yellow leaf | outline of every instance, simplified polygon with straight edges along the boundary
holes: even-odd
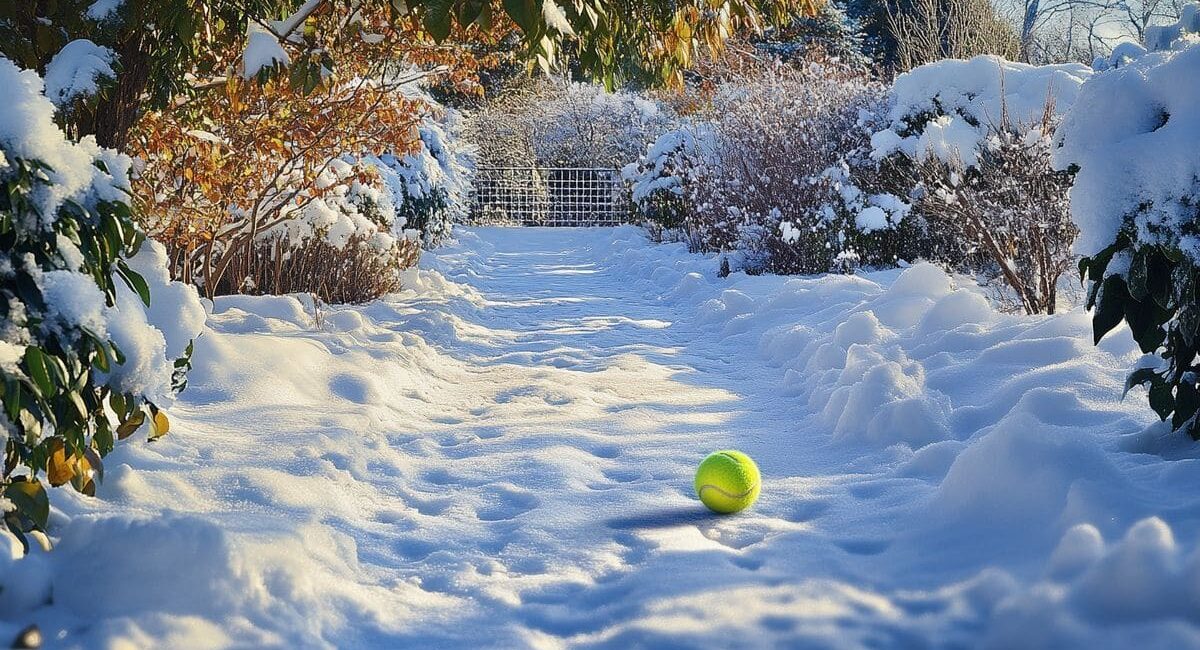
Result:
[[[60,486],[70,481],[77,474],[77,461],[73,455],[68,455],[62,439],[53,439],[50,444],[51,452],[47,462],[47,476],[52,486]]]
[[[159,411],[154,414],[152,422],[152,428],[151,439],[157,439],[167,434],[170,428],[170,424],[168,419],[164,412]]]

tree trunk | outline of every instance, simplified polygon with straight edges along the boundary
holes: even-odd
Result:
[[[125,152],[129,141],[129,135],[139,116],[150,75],[149,65],[150,59],[141,35],[131,34],[129,39],[119,46],[117,56],[120,67],[114,87],[97,104],[94,112],[86,116],[81,115],[78,121],[79,136],[94,135],[100,145]]]

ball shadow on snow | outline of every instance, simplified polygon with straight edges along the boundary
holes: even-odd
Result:
[[[717,516],[700,507],[696,506],[679,506],[642,512],[606,520],[605,525],[610,528],[620,530],[629,530],[667,528],[685,525],[696,525],[710,521]]]

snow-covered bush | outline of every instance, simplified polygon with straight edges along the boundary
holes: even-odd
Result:
[[[262,165],[235,177],[221,161],[235,149],[230,134],[236,134],[249,147],[259,147],[262,141],[237,130],[242,123],[232,121],[210,131],[192,129],[180,133],[178,123],[146,124],[171,128],[146,139],[170,144],[169,150],[147,148],[138,181],[146,227],[169,244],[174,276],[197,285],[211,296],[230,293],[313,293],[331,302],[363,302],[398,289],[400,271],[414,264],[422,246],[435,247],[449,237],[453,222],[464,219],[473,180],[473,151],[460,137],[456,113],[440,111],[422,98],[424,115],[415,119],[410,134],[418,136],[409,148],[395,145],[395,153],[376,155],[355,152],[381,145],[366,134],[360,148],[350,152],[330,150],[320,164],[311,151],[309,159],[275,154],[286,149],[263,147],[253,153],[264,157]],[[230,187],[237,178],[243,181],[237,188]]]
[[[467,217],[476,161],[476,149],[462,140],[463,122],[457,112],[448,110],[443,120],[426,118],[418,128],[421,145],[417,151],[401,156],[389,154],[374,159],[378,171],[390,190],[397,220],[402,220],[403,227],[418,232],[423,246],[431,249],[450,237],[453,223],[461,223]]]
[[[603,86],[551,79],[538,81],[527,87],[512,89],[473,114],[470,121],[470,139],[480,147],[482,163],[492,166],[511,166],[620,167],[635,160],[656,137],[675,125],[675,116],[669,108],[643,94],[624,91],[608,92]]]
[[[702,120],[693,120],[660,135],[648,148],[640,161],[627,164],[622,170],[622,177],[631,189],[631,199],[637,211],[656,238],[669,231],[684,231],[691,240],[690,229],[695,225],[689,217],[691,212],[690,196],[685,189],[701,181],[705,170],[716,164],[716,132],[712,124]]]
[[[1150,404],[1162,419],[1171,418],[1174,430],[1184,429],[1194,438],[1200,439],[1200,364],[1196,363],[1200,347],[1200,157],[1197,153],[1200,128],[1200,4],[1186,6],[1178,23],[1147,31],[1145,53],[1127,49],[1122,59],[1088,80],[1057,134],[1061,146],[1055,155],[1058,166],[1079,170],[1071,193],[1072,213],[1081,233],[1076,250],[1085,256],[1080,268],[1090,282],[1087,307],[1094,307],[1094,332],[1097,341],[1124,320],[1142,349],[1150,356],[1130,375],[1128,385],[1148,386]]]
[[[998,302],[1011,305],[1029,314],[1054,313],[1057,307],[1059,279],[1075,264],[1071,246],[1078,232],[1071,220],[1068,193],[1071,187],[1072,173],[1052,169],[1051,135],[1055,123],[1049,114],[1040,125],[1003,123],[993,127],[987,144],[973,152],[974,164],[969,167],[959,160],[946,163],[931,155],[914,164],[915,181],[924,192],[916,207],[925,216],[930,246],[929,258],[957,265],[981,275],[988,286],[996,289]]]
[[[8,528],[17,534],[46,527],[49,498],[39,479],[43,472],[51,486],[69,483],[82,493],[93,494],[101,457],[111,450],[116,439],[129,437],[148,421],[151,438],[166,433],[168,422],[159,409],[183,386],[193,340],[203,326],[205,315],[194,289],[169,280],[163,246],[146,239],[132,219],[129,199],[130,158],[97,146],[93,138],[71,143],[53,122],[54,106],[44,94],[41,78],[0,57],[0,84],[7,92],[0,109],[0,376],[4,383],[0,436],[6,452],[0,504]]]
[[[848,174],[867,160],[869,136],[882,107],[883,87],[852,67],[828,60],[767,67],[748,80],[723,84],[714,95],[712,106],[683,128],[659,138],[639,163],[625,169],[640,216],[662,228],[679,229],[695,250],[736,252],[734,262],[749,271],[785,273],[826,271],[841,267],[894,261],[890,242],[908,207],[894,196],[860,190]]]
[[[66,44],[47,64],[44,81],[45,87],[45,94],[62,112],[69,112],[77,102],[84,101],[96,95],[104,84],[112,82],[116,76],[113,66],[116,56],[112,49],[98,45],[87,39],[77,39]]]
[[[406,220],[398,215],[390,185],[383,180],[393,169],[377,158],[369,157],[360,161],[352,158],[334,160],[317,183],[325,191],[304,205],[284,213],[275,223],[257,234],[252,247],[231,258],[230,266],[217,290],[219,294],[241,293],[264,294],[312,293],[328,303],[361,303],[401,289],[401,271],[415,265],[420,255],[422,232],[408,227]]]
[[[987,55],[965,61],[948,60],[921,66],[897,78],[893,86],[890,126],[872,135],[873,158],[892,164],[894,192],[914,198],[914,208],[926,222],[920,255],[965,271],[980,273],[992,287],[1008,286],[1007,294],[1027,313],[1054,313],[1059,278],[1072,263],[1071,245],[1076,233],[1069,216],[1070,173],[1052,168],[1050,136],[1063,110],[1071,106],[1091,71],[1079,64],[1036,66],[1009,62]]]
[[[993,127],[1006,119],[1011,123],[1039,124],[1049,104],[1057,116],[1073,105],[1084,81],[1091,76],[1091,70],[1082,64],[1069,64],[1038,66],[1008,61],[995,56],[978,56],[968,60],[948,59],[921,66],[897,77],[891,88],[890,126],[872,135],[873,156],[880,159],[896,152],[913,159],[932,154],[947,163],[956,158],[969,167],[976,163],[976,155],[991,137]]]

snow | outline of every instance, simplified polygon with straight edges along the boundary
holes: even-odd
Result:
[[[1194,3],[1189,3],[1180,8],[1179,20],[1174,23],[1166,25],[1147,26],[1145,36],[1145,48],[1151,51],[1157,51],[1175,49],[1181,49],[1187,46],[1190,40],[1200,33],[1200,4]]]
[[[45,172],[51,180],[49,184],[36,190],[36,203],[40,216],[38,224],[24,224],[31,228],[48,228],[56,218],[56,213],[64,201],[72,201],[91,207],[102,201],[125,201],[129,188],[128,173],[131,163],[128,157],[99,147],[91,136],[85,137],[78,143],[70,143],[52,119],[56,108],[43,93],[43,81],[34,71],[22,70],[6,58],[0,57],[0,87],[6,88],[6,100],[0,104],[0,174],[18,159],[40,160],[51,168]],[[98,161],[104,163],[109,172],[102,171],[94,164]]]
[[[1087,313],[1029,317],[997,313],[970,284],[927,264],[854,276],[717,276],[718,260],[688,254],[683,244],[652,245],[637,228],[458,230],[456,243],[428,254],[406,277],[405,292],[368,305],[319,307],[291,296],[221,298],[212,306],[187,390],[171,410],[172,433],[159,441],[122,444],[109,457],[97,500],[56,488],[50,532],[58,547],[10,563],[0,551],[0,627],[36,622],[63,647],[115,646],[436,647],[711,647],[737,637],[748,647],[1126,647],[1200,647],[1200,516],[1195,448],[1169,439],[1138,399],[1120,400],[1125,371],[1140,355],[1126,331],[1092,347]],[[758,460],[764,479],[763,497],[752,510],[730,518],[711,515],[691,495],[692,471],[707,452],[739,448]]]
[[[251,22],[247,29],[247,40],[243,55],[243,69],[242,74],[244,79],[250,79],[256,77],[262,70],[271,68],[277,65],[287,67],[290,63],[290,57],[281,45],[277,36],[269,30],[258,24]]]
[[[403,214],[424,215],[422,239],[426,246],[435,246],[448,237],[453,223],[460,222],[467,217],[473,189],[477,150],[462,139],[462,116],[454,109],[445,109],[439,120],[427,115],[417,129],[421,145],[417,151],[400,155],[364,156],[361,161],[374,168],[390,191],[390,201],[396,213]],[[394,222],[393,235],[402,236],[406,218],[402,217]],[[442,205],[442,209],[430,209],[430,205]]]
[[[1179,48],[1151,52],[1097,75],[1084,85],[1075,108],[1067,113],[1056,135],[1061,147],[1055,153],[1055,164],[1063,168],[1073,165],[1080,167],[1070,194],[1072,215],[1081,232],[1075,250],[1089,256],[1110,245],[1125,223],[1135,228],[1141,243],[1160,242],[1178,247],[1195,262],[1200,260],[1200,242],[1185,233],[1194,229],[1196,196],[1200,167],[1195,144],[1200,137],[1200,46],[1183,37],[1172,41]],[[1186,15],[1196,21],[1194,10]]]
[[[112,366],[109,373],[99,373],[100,382],[165,406],[171,401],[174,360],[184,355],[189,342],[200,332],[206,319],[195,288],[169,280],[165,248],[148,240],[128,262],[130,268],[143,276],[152,294],[149,308],[123,280],[116,280],[116,303],[111,306],[92,276],[79,271],[84,259],[78,247],[62,234],[51,234],[60,208],[68,201],[91,209],[103,202],[128,203],[130,158],[99,146],[90,136],[77,143],[69,141],[53,121],[55,107],[42,93],[42,82],[34,72],[20,70],[6,59],[0,58],[0,85],[8,89],[7,102],[0,103],[0,160],[44,163],[47,182],[33,184],[34,209],[31,216],[24,209],[12,212],[23,235],[57,243],[59,259],[40,269],[32,256],[2,261],[6,265],[24,264],[40,288],[45,306],[10,301],[10,309],[28,310],[32,327],[13,326],[7,319],[0,334],[4,341],[0,364],[11,365],[19,350],[48,331],[67,338],[63,342],[70,343],[81,327],[115,342],[126,361]],[[64,53],[71,50],[76,41],[64,48]]]
[[[631,199],[638,204],[651,200],[660,192],[667,192],[677,195],[682,195],[684,179],[679,175],[684,173],[686,160],[710,160],[715,155],[716,133],[710,124],[701,122],[685,125],[662,134],[650,145],[640,163],[630,163],[622,169],[622,177],[631,187]]]
[[[553,0],[546,0],[543,4],[543,16],[547,26],[553,29],[560,34],[574,36],[574,31],[562,10]]]
[[[102,79],[113,80],[116,76],[113,66],[117,55],[109,48],[100,46],[87,39],[78,39],[68,43],[47,63],[45,78],[45,94],[60,108],[69,107],[76,99],[93,95],[99,92],[99,84]]]
[[[1075,63],[1037,66],[1007,61],[994,55],[981,55],[968,60],[948,59],[920,66],[896,78],[891,90],[893,105],[889,114],[891,125],[872,136],[872,156],[877,160],[898,152],[913,159],[933,155],[946,162],[960,161],[969,168],[977,162],[976,151],[989,135],[989,127],[1000,123],[1006,112],[1011,124],[1023,125],[1040,123],[1048,99],[1053,101],[1055,113],[1060,114],[1075,103],[1080,87],[1092,72],[1087,66]]]
[[[95,0],[88,8],[85,14],[89,19],[99,22],[107,20],[124,5],[124,0]]]

